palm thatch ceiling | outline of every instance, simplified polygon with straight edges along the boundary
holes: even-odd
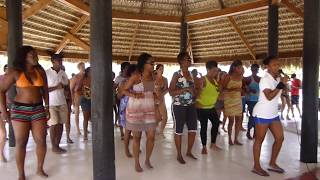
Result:
[[[212,59],[220,61],[229,61],[236,58],[244,60],[257,60],[263,58],[267,51],[267,32],[268,0],[112,0],[113,6],[112,38],[113,42],[113,61],[135,60],[140,53],[147,52],[153,55],[157,61],[174,62],[180,47],[180,23],[183,8],[188,22],[188,51],[192,52],[194,62],[202,62]],[[63,53],[65,57],[71,60],[87,60],[90,49],[89,36],[90,32],[89,11],[90,0],[23,0],[23,43],[37,48],[41,55],[47,55],[47,51]],[[279,51],[281,57],[294,60],[302,56],[303,36],[303,0],[282,0],[279,9]],[[0,50],[5,51],[7,42],[7,28],[5,0],[0,0]]]

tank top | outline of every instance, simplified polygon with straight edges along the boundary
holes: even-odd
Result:
[[[193,97],[192,93],[188,92],[184,92],[184,93],[174,96],[173,97],[173,105],[182,106],[190,106],[192,103],[193,105]],[[179,71],[175,73],[178,77],[178,79],[176,83],[176,87],[179,89],[194,87],[194,83],[193,79],[191,80],[187,80],[183,75],[182,70],[179,70]],[[189,72],[191,78],[192,78],[192,74]]]
[[[217,88],[217,83],[214,79],[214,84],[211,83],[205,75],[206,86],[205,87],[201,89],[200,93],[196,101],[197,101],[198,106],[202,109],[211,109],[214,107],[219,95],[218,86]]]
[[[253,77],[252,75],[251,77],[251,81],[249,85],[248,84],[249,89],[254,89],[256,92],[257,93],[249,92],[249,101],[253,101],[257,102],[259,97],[259,83],[257,83]]]

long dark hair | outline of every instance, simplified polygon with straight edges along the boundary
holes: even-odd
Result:
[[[31,46],[23,46],[17,50],[16,56],[13,62],[13,68],[14,68],[19,71],[25,72],[26,70],[26,65],[27,61],[26,63],[27,54],[30,52],[31,52],[36,50]]]
[[[147,62],[149,58],[153,58],[152,57],[150,54],[146,53],[142,53],[139,57],[138,60],[137,65],[136,67],[139,72],[142,73],[144,69],[144,66]]]
[[[230,67],[228,74],[232,74],[235,70],[237,67],[242,66],[242,64],[241,60],[234,60]]]

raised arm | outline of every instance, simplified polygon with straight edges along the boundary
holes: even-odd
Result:
[[[183,93],[186,91],[190,90],[190,88],[178,88],[177,89],[176,84],[178,80],[178,75],[175,73],[172,78],[171,82],[170,83],[169,89],[169,93],[171,96],[175,96]]]
[[[139,98],[143,98],[144,96],[144,94],[142,93],[136,93],[130,92],[130,88],[131,90],[133,86],[140,77],[139,76],[141,75],[135,75],[137,74],[133,75],[132,75],[124,85],[123,87],[122,94],[128,96],[128,97]]]

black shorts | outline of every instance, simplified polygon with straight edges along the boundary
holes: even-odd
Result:
[[[291,97],[291,101],[292,105],[299,105],[299,95],[292,95]]]
[[[189,132],[197,132],[197,113],[195,108],[194,105],[186,106],[181,106],[173,105],[172,108],[172,114],[175,125],[175,133],[179,135],[181,135],[183,132],[184,126],[186,123]]]

